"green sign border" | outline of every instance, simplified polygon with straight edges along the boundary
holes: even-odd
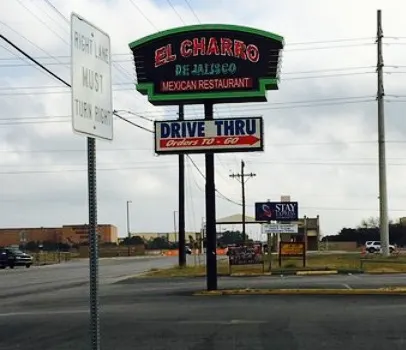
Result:
[[[148,100],[152,103],[182,101],[187,102],[191,100],[212,100],[223,99],[228,100],[232,99],[257,98],[266,97],[266,90],[274,90],[278,89],[278,85],[279,79],[267,78],[259,78],[259,90],[253,91],[238,91],[216,92],[181,93],[175,94],[156,94],[154,91],[154,83],[142,83],[136,84],[136,90],[142,94],[148,96]],[[134,49],[151,42],[162,38],[169,37],[175,34],[205,30],[223,30],[247,33],[278,41],[284,46],[284,38],[276,34],[258,29],[244,26],[219,24],[206,24],[202,25],[193,25],[174,28],[147,36],[132,42],[129,45],[130,49]]]

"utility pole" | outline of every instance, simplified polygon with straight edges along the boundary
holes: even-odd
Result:
[[[245,183],[251,178],[256,176],[256,174],[252,173],[246,174],[244,173],[245,163],[242,159],[241,162],[241,168],[240,173],[228,175],[232,178],[236,178],[241,184],[242,196],[242,226],[243,242],[246,243],[246,215],[245,194]]]
[[[387,188],[386,170],[385,139],[384,99],[383,72],[384,62],[383,64],[382,44],[383,32],[382,27],[381,10],[377,10],[377,76],[378,90],[377,94],[378,110],[378,136],[379,170],[379,192],[380,226],[380,237],[383,256],[387,257],[390,255],[389,246],[389,233]]]
[[[131,236],[130,225],[130,219],[129,204],[133,202],[128,200],[127,199],[126,206],[127,212],[126,216],[127,220],[127,228],[128,246],[128,256],[132,255],[130,253],[131,248],[130,245]]]

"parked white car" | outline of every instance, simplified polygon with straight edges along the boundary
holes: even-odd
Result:
[[[381,242],[379,241],[367,241],[365,244],[365,246],[366,250],[370,253],[382,252],[381,246]],[[390,254],[394,252],[396,248],[395,246],[390,244],[389,247]]]

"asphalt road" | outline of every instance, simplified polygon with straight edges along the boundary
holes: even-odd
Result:
[[[13,269],[0,270],[0,299],[9,296],[14,296],[17,294],[28,294],[52,290],[54,291],[71,287],[85,285],[89,283],[89,264],[88,259],[78,259],[70,262],[55,265],[41,266],[33,266],[28,269],[21,267]],[[171,266],[177,263],[177,257],[140,257],[138,258],[124,258],[100,259],[99,264],[99,268],[100,284],[109,283],[123,277],[143,272],[153,268],[161,268],[167,266]]]
[[[187,350],[241,349],[254,350],[259,349],[342,350],[405,349],[406,337],[404,333],[404,318],[406,314],[405,297],[395,296],[191,296],[191,291],[205,288],[205,278],[184,278],[163,280],[134,278],[121,281],[106,280],[100,287],[101,349],[132,349],[166,349]],[[37,350],[90,349],[88,329],[88,286],[80,285],[66,289],[0,298],[0,350],[14,349]],[[394,284],[399,285],[406,277],[398,275],[372,276],[366,275],[297,277],[223,278],[219,279],[219,287],[224,288],[250,286],[277,286],[285,288],[302,285],[336,288],[345,284],[352,288],[369,286],[373,287]]]

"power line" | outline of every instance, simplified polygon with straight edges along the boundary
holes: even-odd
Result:
[[[375,46],[375,43],[364,43],[362,44],[352,44],[340,45],[336,45],[324,47],[314,47],[308,48],[288,49],[283,51],[285,51],[290,52],[316,50],[325,50],[330,49],[347,48],[360,47],[371,46]]]
[[[352,44],[346,45],[337,45],[325,47],[314,47],[294,49],[288,49],[284,48],[284,52],[310,51],[314,50],[323,49],[349,48],[352,47],[374,46],[376,45],[373,41],[369,43]],[[51,59],[49,58],[58,59],[62,59],[64,58],[69,59],[69,55],[62,55],[50,56],[47,54],[49,56],[33,56],[34,58],[39,59]],[[131,62],[132,53],[114,53],[111,57],[122,56],[128,56],[130,59],[121,61],[122,62]],[[6,57],[1,57],[0,61],[11,60],[10,58]],[[275,50],[275,56],[279,55],[279,50]],[[1,23],[7,26],[13,31],[15,30],[11,28],[3,22],[0,22]],[[291,45],[299,45],[299,43],[289,44]],[[34,45],[30,40],[24,37],[28,41]],[[287,43],[285,46],[290,46]],[[18,35],[22,36],[21,34],[17,33]],[[60,63],[63,64],[68,64],[66,63]],[[307,44],[306,42],[302,44]],[[128,0],[131,1],[133,0]],[[333,42],[335,41],[330,41]]]
[[[16,1],[24,8],[33,16],[42,24],[50,30],[51,32],[65,43],[68,45],[69,45],[68,41],[67,41],[62,37],[54,30],[48,25],[47,25],[45,21],[43,20],[38,16],[31,10],[19,0]]]
[[[280,106],[300,104],[315,104],[327,102],[342,102],[358,100],[363,100],[367,99],[369,101],[376,98],[372,95],[366,95],[364,96],[349,96],[324,98],[305,100],[290,101],[286,101],[267,103],[245,106],[239,105],[233,106],[230,110],[233,114],[245,111],[246,112],[252,112],[264,110],[273,109],[275,105]],[[176,111],[168,112],[165,108],[165,111],[141,111],[136,114],[132,113],[134,115],[144,115],[142,116],[150,115],[151,119],[153,117],[158,118],[166,116],[172,116],[176,117]],[[70,118],[70,115],[60,116],[52,116],[32,116],[32,118]],[[12,120],[29,119],[27,117],[15,118],[0,118],[0,120]],[[395,97],[399,97],[402,95],[392,95]],[[200,115],[198,114],[190,114],[193,115]],[[116,111],[122,111],[121,109]]]
[[[42,19],[37,16],[29,9],[23,5],[21,4],[23,7],[35,17],[50,30],[56,34],[69,48],[69,43],[63,38],[53,31],[53,29],[49,27],[47,23],[45,23]],[[119,73],[123,74],[126,78],[128,77],[132,77],[129,73],[125,71],[125,70],[122,66],[117,63],[113,63],[113,65]],[[52,9],[58,13],[65,21],[70,26],[70,22],[55,6],[48,2],[48,5],[50,5]],[[66,64],[66,66],[70,66],[70,64]]]
[[[193,9],[189,1],[190,0],[184,0],[187,6],[193,15],[196,19],[199,24],[201,23],[201,22],[195,11]]]
[[[47,5],[55,12],[65,21],[69,24],[70,24],[69,20],[51,3],[52,2],[48,0],[44,0]]]
[[[291,45],[313,45],[317,44],[336,43],[343,42],[360,41],[371,40],[375,40],[375,38],[373,37],[363,37],[359,38],[355,38],[335,39],[322,41],[304,42],[295,42],[288,44]]]
[[[301,71],[291,71],[283,72],[283,75],[298,75],[318,73],[324,73],[342,71],[349,71],[363,69],[375,69],[375,66],[349,66],[347,67],[337,67],[321,69]],[[32,66],[28,63],[20,62],[13,63],[9,63],[3,64],[5,63],[0,64],[0,68],[26,67]],[[41,62],[47,66],[62,65],[66,65],[70,66],[70,62],[68,60],[66,63],[52,62]],[[112,63],[133,63],[133,59],[126,59],[124,60],[120,59],[112,60]],[[0,58],[0,62],[15,61],[19,60],[19,58]],[[44,57],[35,57],[38,61],[45,60]],[[385,66],[391,68],[406,67],[406,66]],[[68,56],[59,56],[62,58],[68,58]]]
[[[7,96],[32,95],[42,95],[63,94],[67,94],[71,92],[68,90],[64,90],[62,91],[13,91],[9,93],[5,92],[0,93],[0,96]],[[304,80],[313,79],[335,77],[350,76],[359,75],[374,74],[377,72],[360,72],[356,73],[346,73],[342,74],[322,75],[307,77],[300,77],[280,79],[281,81],[296,80]],[[115,83],[112,85],[118,87],[112,91],[114,92],[127,91],[135,91],[133,86],[135,82],[126,82],[122,83]],[[63,87],[32,86],[26,87],[11,87],[11,90],[27,90],[50,89],[63,89]],[[125,85],[131,85],[131,87],[125,87]],[[6,90],[5,86],[2,90]]]
[[[183,19],[182,17],[176,9],[174,5],[172,4],[171,0],[166,0],[167,2],[170,6],[174,12],[184,25],[186,25],[186,23]]]
[[[70,34],[69,30],[60,23],[61,22],[57,20],[46,11],[42,11],[47,17],[61,29],[69,36],[70,36]],[[37,8],[41,10],[39,6],[36,2],[32,2],[33,5],[37,7]],[[48,6],[51,7],[52,10],[52,6]],[[46,0],[43,1],[47,2]]]
[[[7,27],[8,28],[20,37],[28,42],[39,50],[43,52],[48,56],[45,56],[49,59],[50,58],[58,62],[64,66],[66,66],[66,64],[59,61],[57,57],[54,56],[49,54],[49,53],[39,46],[26,37],[15,30],[7,24],[2,21],[0,21],[0,23]],[[34,60],[36,60],[35,56],[34,58],[33,56]],[[30,57],[32,57],[31,55]],[[68,66],[67,68],[69,68]]]
[[[301,208],[305,210],[326,211],[349,211],[347,212],[356,211],[371,212],[375,212],[378,210],[375,208],[370,208],[338,207],[323,207],[307,206],[301,206]],[[62,200],[59,196],[54,198],[49,198],[32,200],[28,199],[23,201],[16,199],[0,199],[0,204],[3,204],[16,202],[20,207],[24,202],[35,203],[48,202],[57,203],[66,203],[66,198]],[[97,199],[101,202],[122,202],[122,199],[118,198],[105,197],[107,198],[101,197]],[[391,212],[405,212],[406,208],[403,209],[399,208],[390,209]],[[71,198],[70,201],[74,201],[77,200],[77,203],[82,202],[76,198]],[[254,207],[254,205],[247,205],[247,207]],[[222,199],[220,195],[218,198]]]
[[[344,140],[341,142],[311,142],[289,143],[271,143],[267,144],[267,147],[307,147],[320,146],[324,147],[329,146],[340,146],[344,144],[349,145],[376,145],[376,140],[367,141],[369,140],[361,141],[348,140]],[[0,149],[0,152],[6,152],[19,154],[30,153],[60,153],[79,152],[83,152],[84,149],[26,149]],[[141,148],[137,147],[135,148],[129,147],[127,148],[111,148],[107,149],[99,148],[97,152],[126,152],[151,151],[151,148]],[[405,144],[406,140],[387,140],[386,143],[399,144]],[[406,158],[388,158],[391,159],[406,159]]]
[[[273,102],[272,104],[266,103],[262,106],[257,105],[252,107],[236,106],[229,109],[229,112],[233,114],[244,112],[251,113],[276,109],[293,108],[301,108],[315,106],[315,107],[320,106],[355,103],[373,102],[376,99],[372,96],[350,96],[346,97],[339,97],[318,99],[297,101]],[[0,118],[0,121],[8,121],[12,122],[23,121],[32,122],[37,121],[41,123],[52,121],[48,119],[54,118],[52,120],[56,118],[61,119],[68,119],[72,116],[67,115],[63,116],[38,116],[26,117],[4,118]],[[145,111],[137,113],[129,112],[133,115],[149,121],[153,121],[152,117],[158,118],[170,115],[172,113],[155,111]],[[193,116],[198,116],[201,114],[189,114]],[[173,117],[176,117],[176,113],[173,111]],[[149,113],[150,117],[144,116]],[[48,120],[37,120],[39,119],[46,119]],[[121,111],[120,109],[115,111]],[[126,111],[127,114],[129,111]]]
[[[71,87],[68,83],[58,76],[51,71],[31,56],[21,49],[16,45],[4,36],[5,35],[0,34],[0,38],[2,39],[15,49],[17,51],[24,56],[30,60],[39,67],[66,86]]]
[[[295,105],[291,106],[271,107],[264,107],[260,109],[244,109],[236,110],[239,112],[252,113],[261,111],[278,110],[290,109],[303,108],[314,108],[328,106],[335,106],[339,105],[340,106],[353,104],[368,103],[375,102],[375,99],[366,99],[364,100],[352,101],[332,102],[311,104]],[[25,121],[18,122],[0,123],[2,126],[11,125],[37,124],[56,123],[65,123],[69,121],[61,120],[57,121],[49,120],[31,121],[27,120]],[[244,117],[248,114],[241,114],[239,115],[234,115],[234,117]],[[117,116],[122,119],[122,116],[116,115]],[[390,102],[389,100],[385,102]],[[17,120],[19,118],[14,118]]]
[[[318,75],[314,76],[297,77],[280,79],[281,81],[294,80],[314,79],[323,78],[335,77],[348,76],[360,75],[371,74],[377,74],[373,71],[368,72],[355,72],[351,73],[331,74]],[[0,91],[3,90],[30,90],[53,89],[64,89],[65,87],[50,85],[49,86],[45,85],[41,86],[8,86],[0,87]],[[37,92],[13,92],[5,94],[6,93],[0,93],[0,95],[8,95],[31,94],[48,94],[67,93],[70,91],[43,91]],[[135,82],[131,81],[132,82],[120,82],[111,84],[114,86],[122,86],[129,85],[133,86]],[[117,89],[115,91],[129,90],[133,90],[133,88]],[[390,74],[395,73],[405,73],[403,72],[390,72]]]
[[[79,169],[69,168],[64,167],[73,165],[61,164],[59,165],[54,165],[55,169],[42,170],[38,169],[15,170],[1,171],[0,175],[11,175],[34,174],[40,174],[71,173],[76,173],[74,172],[82,173],[87,171],[84,164],[77,164],[76,166],[84,167]],[[301,166],[330,166],[334,167],[353,166],[360,166],[377,167],[377,163],[347,162],[349,163],[339,162],[334,163],[324,162],[291,162],[273,161],[272,165],[276,167],[280,165],[285,167],[291,165],[296,167]],[[154,166],[150,165],[130,166],[114,166],[116,163],[109,163],[100,163],[102,164],[111,165],[111,167],[102,168],[98,168],[98,171],[130,171],[143,169],[154,170],[160,169],[167,171],[169,166],[173,166],[173,169],[177,168],[175,163],[160,163]],[[406,167],[406,162],[404,163],[387,163],[388,166],[397,166]],[[193,166],[197,169],[198,165],[194,162]],[[128,162],[122,162],[121,164],[132,164]],[[199,168],[199,173],[202,177],[203,174]],[[217,190],[216,190],[219,194],[225,196]],[[145,164],[145,162],[141,162],[139,163]],[[262,165],[259,162],[257,165]],[[268,163],[261,163],[264,164]]]
[[[51,71],[36,60],[27,53],[12,42],[4,36],[5,35],[0,34],[0,38],[4,40],[6,42],[16,50],[27,58],[54,78],[59,81],[63,84],[68,87],[71,87],[71,85]],[[114,111],[113,110],[113,115],[114,115],[120,119],[138,128],[149,131],[151,131],[123,117]]]
[[[144,18],[145,19],[146,19],[157,32],[161,32],[160,31],[156,25],[149,19],[141,9],[133,0],[129,0],[130,2]]]
[[[0,38],[7,42],[11,46],[26,57],[52,76],[66,86],[71,87],[71,85],[58,76],[38,62],[34,59],[28,54],[13,43],[2,35],[0,33]],[[112,114],[118,117],[124,121],[143,130],[148,132],[153,133],[153,131],[137,124],[125,118],[120,115],[114,110]],[[204,176],[204,175],[197,166],[189,155],[187,155],[188,157],[199,172]],[[109,171],[113,169],[97,169],[100,171]],[[0,174],[12,174],[12,172],[0,172]],[[65,169],[64,172],[69,171],[77,171],[72,169],[69,170]],[[35,173],[44,173],[44,171],[35,171]],[[226,197],[217,190],[215,191],[220,194],[220,195]],[[13,172],[16,174],[18,173]],[[122,170],[124,169],[119,169]]]
[[[187,157],[203,179],[206,180],[206,178],[202,171],[199,168],[194,161],[190,156],[191,155],[186,154],[186,158]],[[231,203],[238,205],[241,205],[241,203],[236,202],[229,198],[223,194],[216,188],[215,187],[215,192],[224,199],[230,202]]]

